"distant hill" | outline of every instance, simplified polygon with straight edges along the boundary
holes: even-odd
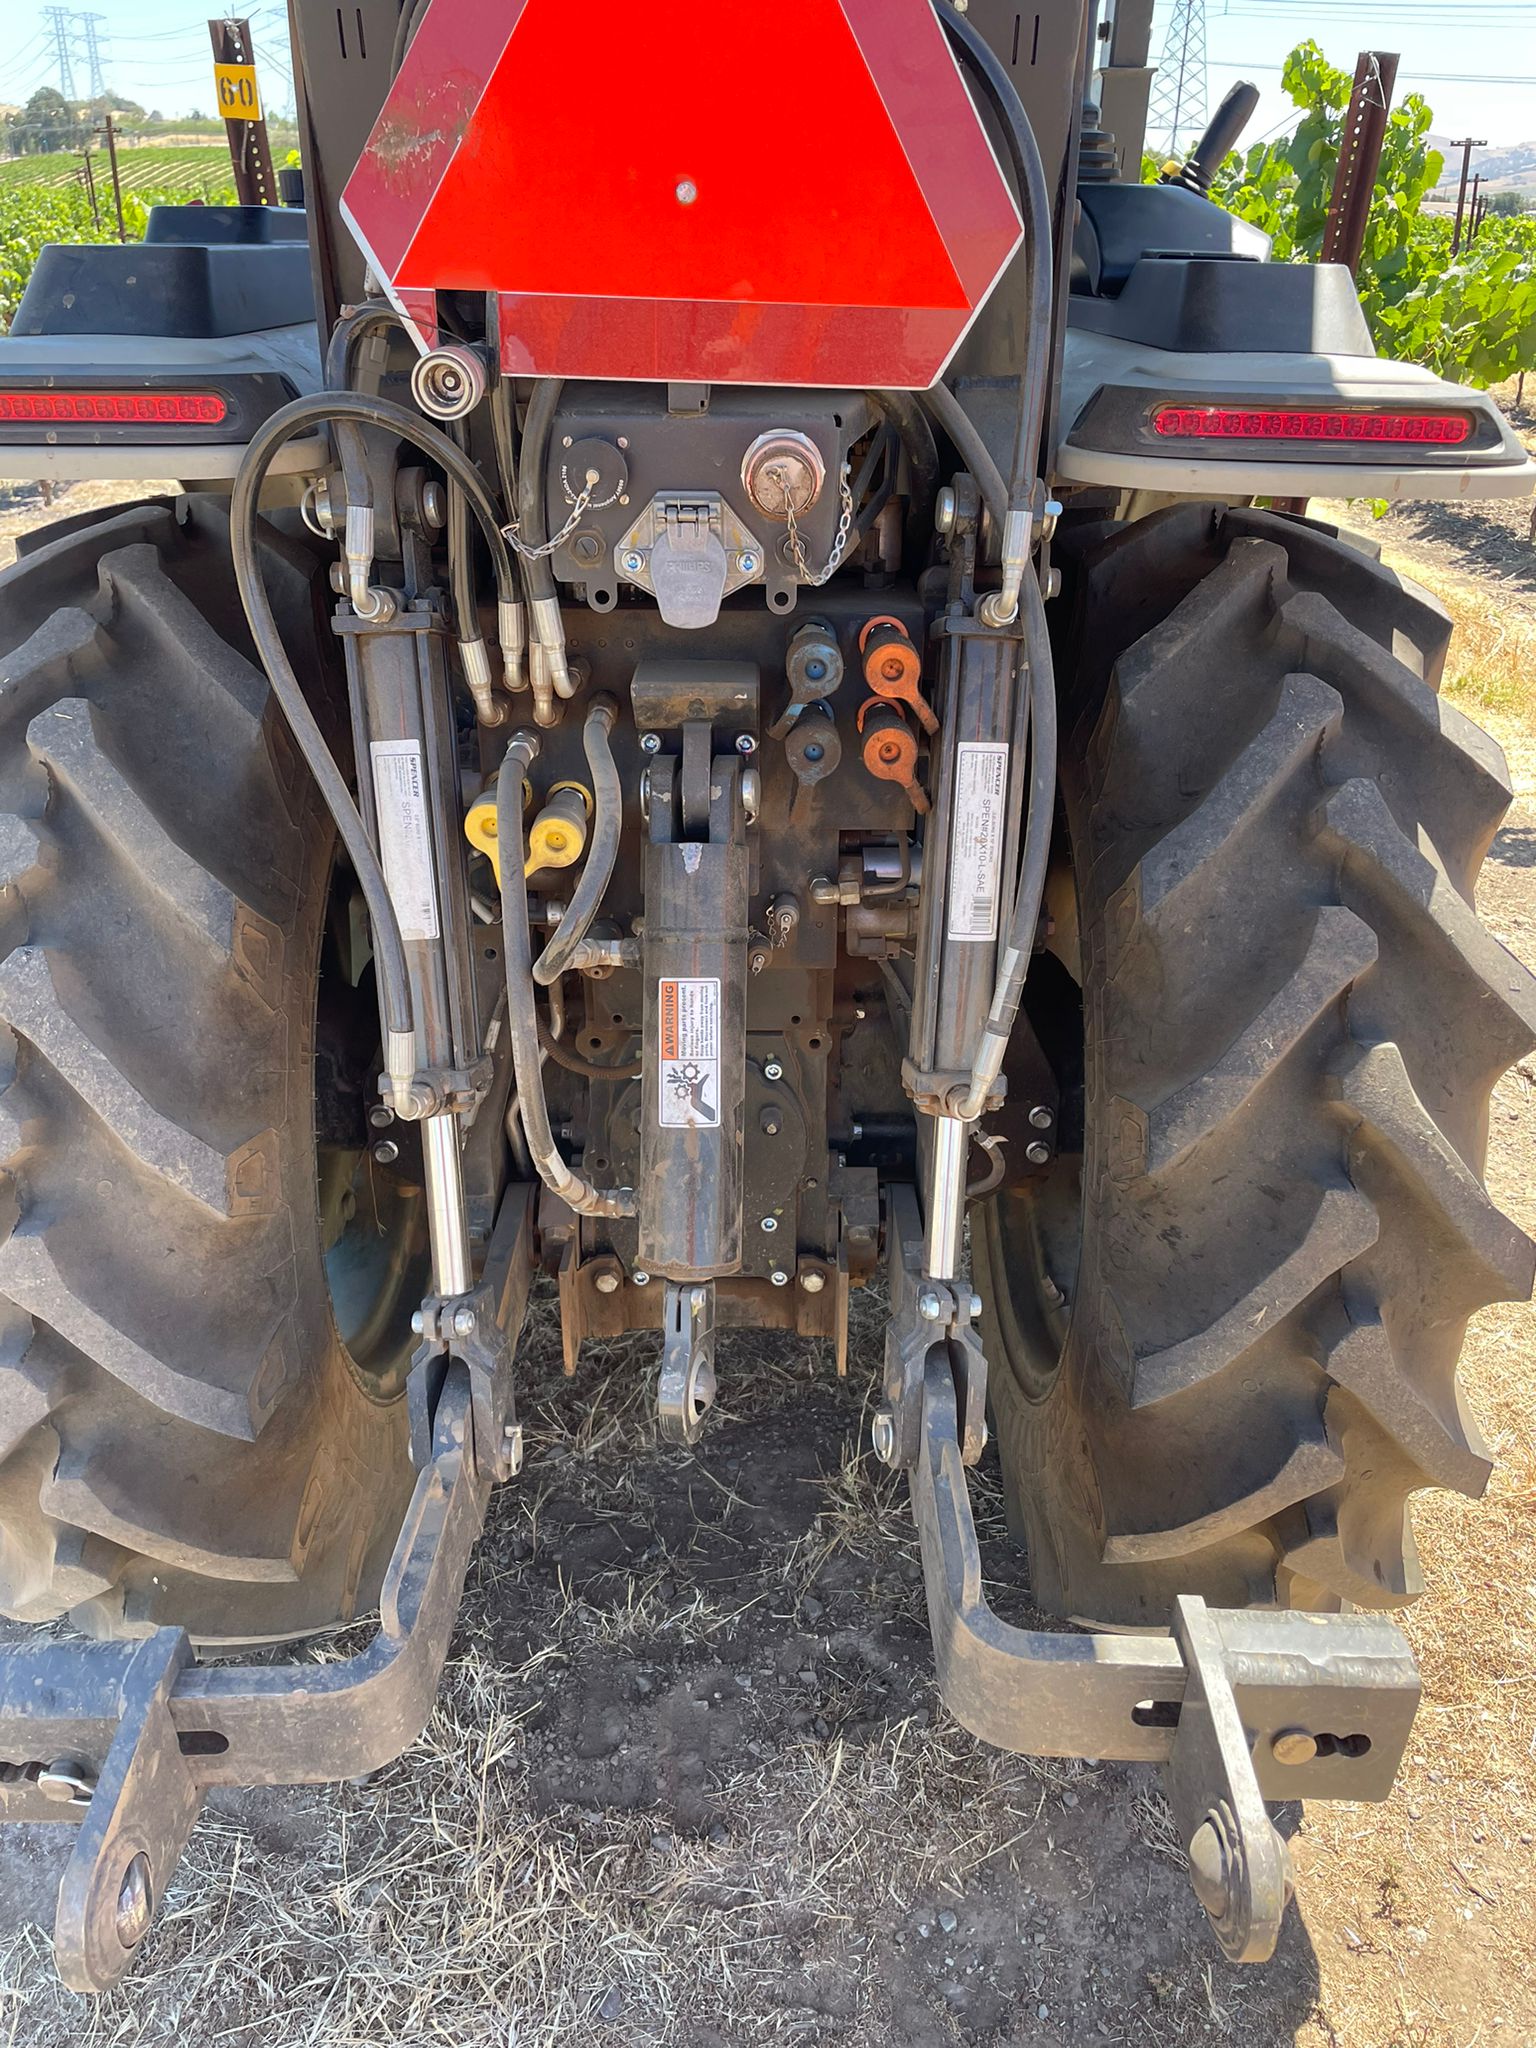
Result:
[[[1485,189],[1529,189],[1536,186],[1536,140],[1474,149],[1471,153],[1471,170],[1482,175]],[[1427,139],[1431,146],[1441,151],[1445,158],[1445,174],[1438,191],[1443,193],[1447,187],[1454,189],[1460,178],[1461,150],[1454,146],[1455,138],[1431,132]]]

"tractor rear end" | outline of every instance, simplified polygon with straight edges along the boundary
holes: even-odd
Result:
[[[1346,270],[1268,263],[1266,241],[1203,196],[1225,130],[1176,182],[1137,185],[1146,8],[1120,6],[1099,91],[1121,137],[1078,115],[1098,40],[1094,8],[839,0],[700,23],[688,10],[372,3],[338,37],[335,10],[295,9],[310,211],[156,218],[143,250],[48,252],[0,356],[0,472],[183,479],[183,495],[59,524],[0,581],[8,1230],[0,1252],[0,1609],[85,1630],[0,1656],[0,1817],[77,1823],[56,1933],[66,1981],[99,1991],[130,1966],[209,1787],[352,1777],[401,1752],[424,1725],[490,1487],[520,1481],[517,1345],[534,1283],[556,1290],[567,1363],[587,1340],[655,1330],[658,1427],[697,1441],[747,1325],[818,1339],[846,1371],[850,1291],[884,1285],[889,1319],[871,1453],[909,1476],[942,1696],[968,1729],[1011,1750],[1162,1763],[1196,1889],[1233,1960],[1272,1952],[1291,1879],[1266,1801],[1386,1796],[1419,1699],[1415,1663],[1390,1613],[1418,1590],[1406,1502],[1426,1483],[1480,1492],[1490,1465],[1454,1382],[1462,1327],[1478,1305],[1530,1292],[1533,1249],[1481,1187],[1489,1088],[1536,1040],[1536,984],[1476,923],[1473,880],[1510,792],[1499,749],[1437,696],[1449,623],[1351,537],[1267,500],[1528,493],[1534,466],[1487,397],[1375,356]],[[992,1441],[1032,1602],[1079,1632],[1005,1625],[987,1603],[966,1478]],[[372,1644],[350,1659],[198,1658],[298,1638],[378,1609]]]

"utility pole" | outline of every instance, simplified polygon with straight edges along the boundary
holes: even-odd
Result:
[[[1166,155],[1171,158],[1178,156],[1181,132],[1188,130],[1198,136],[1206,127],[1206,45],[1204,0],[1176,0],[1154,82],[1151,108],[1148,118],[1148,138],[1166,129],[1167,136]]]
[[[254,48],[248,19],[224,18],[209,21],[217,101],[225,120],[238,201],[243,205],[279,205],[280,199],[265,118],[261,106],[254,62]]]
[[[104,97],[106,92],[98,32],[98,25],[107,18],[99,13],[78,13],[73,18],[79,26],[85,45],[85,60],[88,68],[90,96],[95,100]]]
[[[119,241],[124,244],[127,239],[124,219],[120,173],[117,154],[114,116],[110,110],[104,114],[104,126],[108,149]]]
[[[1470,165],[1470,152],[1472,148],[1486,146],[1486,140],[1467,137],[1453,143],[1451,147],[1459,147],[1462,151],[1462,162],[1455,222],[1451,250],[1452,257],[1460,251]]]
[[[54,5],[43,9],[43,18],[52,31],[55,61],[58,69],[59,89],[64,99],[72,104],[77,100],[73,67],[73,15],[67,7]]]

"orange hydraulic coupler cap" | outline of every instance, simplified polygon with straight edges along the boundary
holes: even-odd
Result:
[[[866,685],[880,698],[910,704],[926,732],[933,735],[938,729],[938,720],[920,690],[921,656],[902,622],[892,616],[876,616],[866,621],[860,632],[858,641]]]
[[[860,707],[856,722],[861,738],[862,759],[867,772],[878,779],[893,782],[903,789],[916,812],[923,814],[929,810],[929,800],[916,779],[918,742],[901,711],[893,705],[872,697]]]

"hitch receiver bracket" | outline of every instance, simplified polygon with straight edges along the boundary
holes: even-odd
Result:
[[[908,1382],[920,1403],[910,1480],[940,1692],[957,1719],[979,1738],[1011,1752],[1159,1763],[1196,1892],[1227,1958],[1238,1963],[1269,1959],[1292,1891],[1288,1851],[1265,1803],[1313,1798],[1379,1801],[1389,1796],[1421,1696],[1417,1667],[1403,1631],[1387,1615],[1210,1609],[1196,1596],[1176,1600],[1169,1636],[1024,1630],[1002,1621],[986,1600],[978,1538],[969,1503],[956,1373],[966,1369],[966,1351],[933,1323],[920,1377],[910,1371],[916,1333],[891,1332],[893,1345],[909,1362]],[[892,1260],[921,1256],[913,1190],[899,1188],[886,1220]],[[892,1302],[911,1298],[912,1275],[892,1273]],[[895,1441],[905,1437],[900,1413],[893,1417]]]

